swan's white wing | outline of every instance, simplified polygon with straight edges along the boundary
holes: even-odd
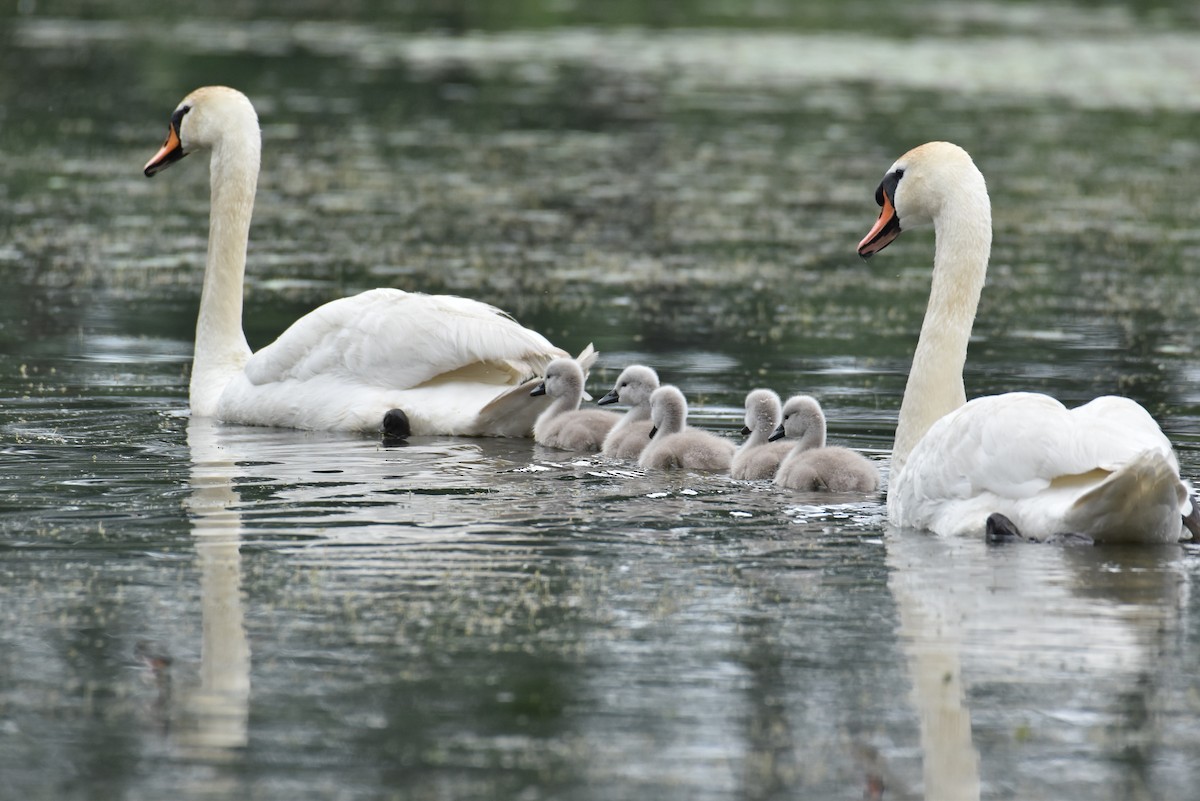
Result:
[[[973,489],[1016,498],[1027,497],[1045,489],[1054,480],[1098,470],[1113,472],[1147,449],[1159,450],[1174,460],[1173,448],[1157,424],[1141,406],[1129,399],[1107,396],[1070,410],[1049,396],[1032,393],[1011,393],[977,399],[959,408],[943,435],[949,442],[962,436],[960,464],[966,465]],[[974,455],[967,449],[977,445]]]
[[[946,532],[978,530],[992,511],[1020,517],[1027,527],[1053,526],[1064,519],[1075,500],[1116,471],[1150,450],[1162,454],[1177,476],[1179,467],[1169,441],[1149,414],[1132,400],[1107,396],[1070,411],[1048,396],[1032,393],[1007,393],[973,400],[938,421],[919,442],[889,494],[889,514],[895,523]]]
[[[451,296],[432,296],[387,289],[378,289],[328,303],[297,321],[270,345],[251,356],[244,370],[232,378],[222,392],[217,413],[224,421],[325,430],[377,430],[387,409],[400,408],[407,413],[413,435],[528,436],[545,399],[529,397],[529,378],[541,374],[549,361],[567,354],[488,304]],[[597,357],[590,345],[578,359],[585,370]]]
[[[491,305],[453,296],[434,296],[391,289],[377,289],[327,303],[296,321],[274,342],[255,353],[245,366],[245,376],[255,385],[338,377],[356,384],[391,389],[407,389],[442,380],[463,379],[498,385],[515,384],[540,373],[549,360],[566,354],[537,333],[519,325],[513,319]]]

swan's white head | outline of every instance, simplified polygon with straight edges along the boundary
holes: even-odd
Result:
[[[535,396],[544,394],[553,399],[562,398],[573,398],[577,401],[582,397],[584,389],[584,377],[582,368],[576,360],[569,358],[559,358],[550,362],[545,371],[544,379],[530,394]]]
[[[630,406],[639,406],[648,402],[651,395],[659,386],[659,379],[657,374],[652,368],[642,365],[630,365],[624,369],[618,378],[613,389],[598,401],[599,406],[618,402]]]
[[[771,438],[772,442],[785,437],[802,441],[807,437],[813,442],[819,442],[818,448],[824,444],[826,423],[822,408],[815,398],[805,395],[797,395],[788,399],[782,410],[782,419]]]
[[[757,389],[750,392],[745,398],[745,408],[744,427],[741,433],[747,435],[755,431],[765,432],[768,436],[773,433],[780,420],[781,414],[781,401],[779,397],[774,391],[767,389]]]
[[[214,147],[231,133],[243,133],[257,137],[259,128],[256,113],[248,98],[238,90],[222,86],[208,86],[193,91],[177,106],[171,118],[167,137],[162,147],[145,165],[144,172],[148,178],[194,151]]]
[[[658,433],[669,434],[683,430],[687,416],[687,403],[684,395],[677,387],[670,385],[663,385],[653,392],[650,399],[652,428],[649,437],[654,438]]]
[[[949,206],[965,206],[981,202],[988,203],[984,178],[966,151],[950,142],[930,142],[910,150],[891,166],[876,190],[876,201],[881,207],[879,219],[858,245],[858,255],[867,258],[883,249],[908,228],[934,223]]]

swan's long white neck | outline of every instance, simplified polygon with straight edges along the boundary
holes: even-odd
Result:
[[[189,390],[191,411],[195,416],[216,416],[220,395],[231,378],[242,370],[251,353],[242,329],[243,289],[247,246],[260,163],[260,135],[256,124],[229,129],[214,146],[211,158],[211,208],[209,242],[205,274],[197,324],[192,372]]]
[[[985,278],[991,243],[991,209],[985,186],[980,175],[978,182],[968,180],[951,195],[934,221],[936,244],[931,292],[899,414],[891,466],[892,478],[898,476],[912,450],[934,423],[966,402],[963,374],[968,343]]]

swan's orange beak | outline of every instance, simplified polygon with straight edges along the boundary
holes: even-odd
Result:
[[[881,192],[882,198],[882,207],[879,217],[874,225],[858,245],[858,254],[864,258],[868,258],[883,249],[895,239],[901,232],[898,216],[896,212],[891,198],[887,192]]]
[[[162,147],[146,164],[144,168],[144,173],[147,177],[151,177],[172,163],[182,158],[185,154],[175,126],[171,124],[169,129],[167,137]]]

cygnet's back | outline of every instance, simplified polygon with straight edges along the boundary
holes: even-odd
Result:
[[[705,431],[686,426],[687,404],[682,393],[675,386],[663,385],[651,395],[651,420],[653,424],[650,441],[639,458],[638,465],[643,468],[677,468],[716,471],[728,471],[735,448],[732,442]]]
[[[733,459],[730,472],[733,479],[748,480],[770,479],[774,477],[782,460],[790,453],[793,443],[781,440],[773,442],[769,441],[780,421],[782,414],[780,397],[770,389],[755,389],[747,395],[745,401],[745,424],[741,434],[749,436],[737,450]]]
[[[599,406],[614,403],[629,405],[629,409],[610,431],[603,443],[602,452],[607,456],[635,461],[650,441],[649,432],[652,427],[650,419],[650,396],[659,386],[659,379],[655,370],[643,365],[632,365],[625,368],[618,378],[613,389],[598,401]]]
[[[826,421],[819,403],[811,396],[794,396],[783,406],[783,419],[772,438],[777,439],[785,436],[796,441],[792,451],[781,463],[774,479],[776,485],[796,490],[838,492],[871,492],[877,489],[879,481],[878,469],[872,462],[853,450],[836,446],[825,446]]]
[[[547,367],[543,381],[530,395],[548,395],[552,402],[539,416],[534,425],[534,440],[544,446],[566,450],[594,452],[599,450],[606,436],[619,419],[619,415],[607,411],[592,409],[582,410],[578,408],[584,393],[584,379],[582,368],[574,359],[562,358],[552,361]]]

